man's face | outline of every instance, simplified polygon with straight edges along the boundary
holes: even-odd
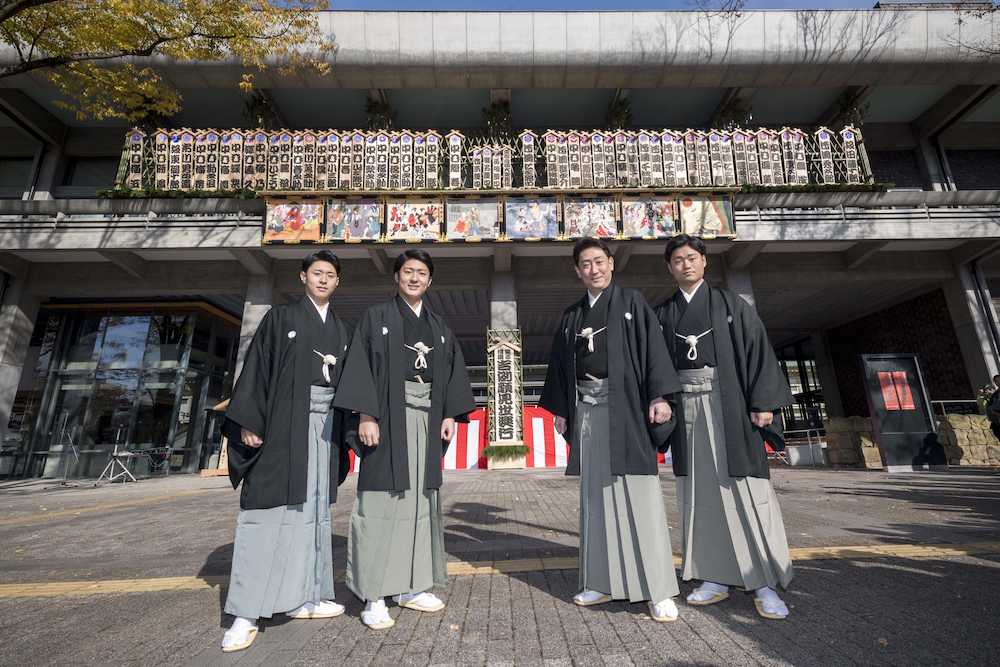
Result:
[[[993,381],[995,387],[1000,388],[1000,375],[996,375],[998,376],[994,376]]]
[[[599,247],[585,249],[579,256],[575,269],[578,277],[587,289],[593,292],[601,291],[608,287],[612,279],[614,268],[614,260],[610,257]]]
[[[704,278],[705,271],[707,267],[707,261],[705,256],[689,246],[683,246],[672,253],[668,265],[669,271],[678,284],[685,286],[694,285]]]
[[[399,294],[410,300],[420,300],[432,282],[429,269],[423,262],[413,259],[408,259],[402,266],[395,276]]]
[[[320,260],[312,263],[306,272],[300,272],[300,278],[305,286],[307,294],[316,302],[321,303],[327,302],[339,284],[339,277],[335,268],[332,263]]]

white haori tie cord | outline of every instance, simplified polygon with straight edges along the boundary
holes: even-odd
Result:
[[[314,349],[314,353],[318,355],[322,360],[322,371],[324,379],[327,383],[331,383],[329,368],[337,364],[338,358],[331,354],[324,354]]]
[[[592,353],[595,351],[594,342],[594,337],[598,334],[605,331],[607,327],[602,327],[601,329],[594,331],[591,327],[587,327],[577,334],[577,337],[581,337],[587,339],[587,347],[589,352]]]
[[[685,336],[680,334],[675,333],[676,336],[687,343],[689,349],[686,356],[688,360],[695,361],[698,357],[697,345],[700,339],[713,331],[710,329],[698,335],[689,335]]]
[[[403,344],[405,347],[417,353],[417,356],[415,361],[414,368],[418,370],[427,368],[427,363],[426,354],[435,348],[426,346],[422,341],[419,341],[413,346]]]

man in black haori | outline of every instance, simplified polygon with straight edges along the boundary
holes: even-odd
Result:
[[[672,410],[665,397],[681,390],[654,313],[640,293],[613,283],[614,260],[605,241],[591,238],[578,240],[573,255],[576,273],[587,292],[565,311],[553,340],[546,380],[539,404],[556,416],[556,428],[563,433],[572,427],[567,475],[580,475],[580,541],[579,592],[573,599],[578,606],[590,606],[616,599],[648,603],[651,616],[658,622],[676,621],[678,610],[672,598],[679,593],[659,478],[657,455],[669,432]]]
[[[757,612],[766,619],[784,619],[789,611],[774,589],[787,587],[793,575],[781,510],[770,482],[764,441],[777,427],[773,412],[792,403],[791,391],[767,337],[766,330],[754,308],[725,289],[713,288],[703,280],[707,263],[705,244],[698,238],[681,234],[668,242],[664,253],[668,268],[680,289],[656,310],[683,389],[677,412],[678,424],[670,439],[682,525],[683,580],[703,580],[687,598],[689,605],[711,605],[726,599],[730,585],[754,592]]]
[[[306,294],[297,302],[273,307],[258,325],[228,407],[226,425],[229,471],[234,488],[242,483],[231,573],[225,612],[236,617],[222,641],[222,650],[229,653],[250,647],[257,634],[257,619],[282,612],[295,619],[331,618],[344,612],[344,607],[334,601],[330,505],[348,471],[347,450],[342,446],[343,414],[331,407],[350,342],[350,332],[331,307],[331,297],[340,280],[340,259],[323,249],[304,258],[300,277]]]
[[[358,325],[344,371],[343,389],[335,397],[334,406],[360,414],[358,453],[361,457],[357,496],[351,517],[348,539],[347,586],[367,604],[361,618],[371,629],[385,629],[394,625],[383,598],[391,595],[400,606],[425,612],[442,610],[445,603],[429,591],[433,586],[447,584],[439,487],[442,482],[441,463],[444,450],[454,433],[456,420],[465,420],[475,405],[462,352],[455,337],[442,318],[430,311],[424,296],[431,283],[434,269],[430,255],[421,249],[408,249],[397,257],[393,270],[398,295],[388,302],[368,308]]]

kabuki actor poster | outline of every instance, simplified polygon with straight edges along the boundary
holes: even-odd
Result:
[[[280,243],[319,242],[320,238],[324,212],[323,203],[314,202],[276,203],[268,201],[263,243]]]
[[[680,231],[685,234],[709,238],[724,236],[735,236],[732,202],[728,198],[718,197],[696,197],[684,196],[679,199],[680,217]]]
[[[644,198],[626,198],[621,201],[623,225],[623,235],[628,238],[666,238],[675,235],[677,214],[677,200],[672,197],[646,197]]]
[[[491,240],[499,237],[500,228],[499,204],[497,199],[465,200],[449,199],[446,204],[447,238],[451,240],[461,240],[469,238],[487,239]]]
[[[505,201],[505,231],[508,238],[514,239],[537,238],[553,239],[559,236],[559,204],[555,198],[513,198]]]
[[[564,203],[564,222],[565,236],[569,238],[593,237],[602,238],[612,238],[616,236],[617,228],[616,201],[608,199],[581,198],[579,199],[567,199]]]
[[[389,200],[386,205],[386,236],[388,240],[425,239],[438,239],[441,233],[441,227],[444,216],[444,207],[442,201],[431,199],[421,200]]]
[[[327,239],[332,240],[347,241],[378,240],[381,234],[382,226],[382,204],[376,199],[359,199],[344,200],[334,199],[329,201],[327,209]]]

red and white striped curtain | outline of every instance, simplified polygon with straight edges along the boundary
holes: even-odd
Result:
[[[563,435],[555,431],[553,415],[539,406],[524,406],[523,413],[524,443],[528,449],[525,459],[525,468],[566,468],[568,457],[568,444]],[[487,447],[487,434],[488,424],[486,409],[477,409],[469,415],[469,423],[459,423],[454,436],[442,461],[442,468],[446,470],[487,469],[487,463],[482,451]],[[357,472],[359,463],[357,456],[350,452],[351,472]],[[670,457],[659,454],[658,461],[662,464],[670,462]]]

